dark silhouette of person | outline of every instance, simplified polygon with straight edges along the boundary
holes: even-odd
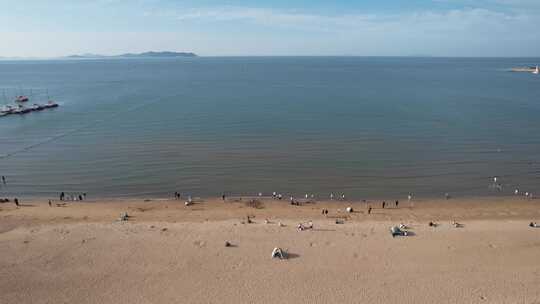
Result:
[[[50,199],[48,202],[49,207],[52,207],[52,203]]]
[[[371,214],[372,209],[371,205],[368,209],[368,214]]]
[[[16,197],[14,200],[15,205],[18,207],[20,206],[19,203],[18,199]]]
[[[398,208],[399,202],[397,199],[395,202],[395,207]]]
[[[384,210],[386,203],[384,200],[382,203],[382,207]]]
[[[63,201],[65,196],[65,193],[63,192],[61,192],[60,196],[60,200]]]

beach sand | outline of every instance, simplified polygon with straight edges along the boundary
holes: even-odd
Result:
[[[400,202],[400,208],[381,208],[380,202],[320,202],[293,207],[286,202],[263,198],[260,210],[249,206],[245,200],[223,202],[219,199],[209,199],[187,207],[180,200],[104,200],[67,203],[67,207],[49,207],[46,200],[21,201],[22,207],[17,210],[12,202],[0,205],[0,303],[434,303],[540,303],[540,229],[527,226],[532,221],[540,222],[540,200],[498,197],[415,201],[412,208],[407,201]],[[392,238],[388,228],[401,223],[410,226],[414,236]],[[290,254],[287,260],[271,259],[273,247],[281,247]],[[296,225],[313,220],[314,230],[298,231]],[[127,222],[117,221],[123,210],[131,216]],[[465,226],[457,229],[450,224],[454,219]],[[353,206],[355,213],[345,213],[346,206]],[[329,210],[328,218],[320,214],[323,207]],[[253,224],[246,224],[247,215],[253,216]],[[438,227],[427,226],[429,221],[440,223]],[[344,224],[335,224],[336,218],[344,218]],[[371,215],[367,214],[367,204],[374,208]],[[224,247],[227,240],[233,245]]]

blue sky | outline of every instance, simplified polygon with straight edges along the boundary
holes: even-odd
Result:
[[[0,56],[49,57],[83,53],[115,54],[153,50],[191,51],[207,56],[238,55],[327,55],[394,56],[426,55],[437,56],[540,56],[540,0],[391,0],[325,1],[319,0],[233,1],[200,0],[196,1],[148,0],[100,0],[88,1],[66,0],[0,0]]]

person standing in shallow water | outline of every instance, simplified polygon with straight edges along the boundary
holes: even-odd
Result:
[[[395,202],[395,207],[398,208],[399,202],[397,199]]]
[[[65,193],[63,192],[61,192],[60,197],[60,201],[63,201],[65,196]]]
[[[6,180],[5,176],[2,176],[2,183],[5,185],[6,184]]]
[[[384,200],[382,203],[382,209],[386,208],[385,207],[386,203]]]
[[[20,206],[19,203],[18,199],[16,198],[15,197],[14,202],[17,208]]]

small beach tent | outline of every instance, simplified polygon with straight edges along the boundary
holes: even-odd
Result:
[[[285,259],[286,257],[284,252],[281,248],[277,248],[277,247],[273,249],[271,257],[274,258]]]

